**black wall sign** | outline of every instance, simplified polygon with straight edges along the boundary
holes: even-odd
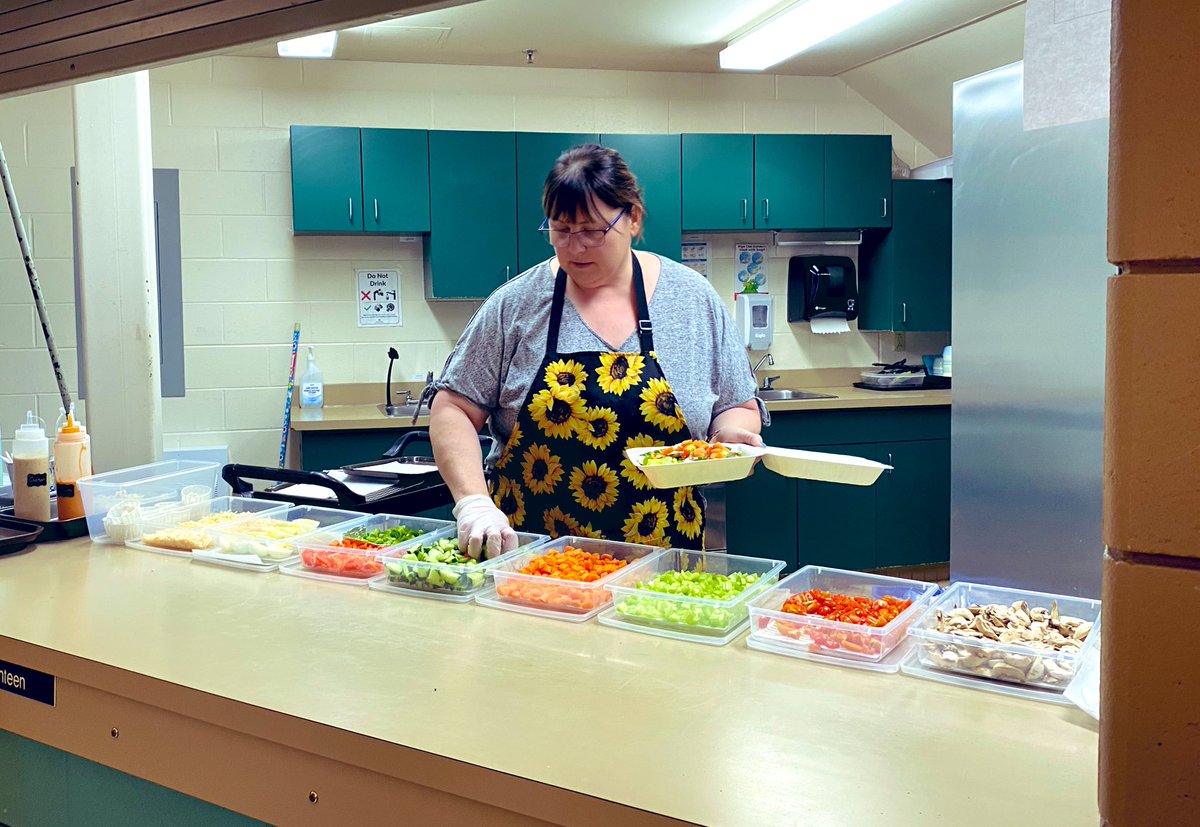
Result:
[[[55,677],[49,674],[0,660],[0,689],[13,694],[51,706],[55,706]]]

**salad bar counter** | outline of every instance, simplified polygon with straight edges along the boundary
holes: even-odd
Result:
[[[47,698],[0,691],[0,729],[64,752],[225,808],[229,824],[247,823],[238,813],[277,824],[393,823],[398,812],[414,823],[824,825],[1013,824],[1015,807],[1053,825],[1095,825],[1097,738],[1095,723],[1075,707],[1039,702],[1028,693],[1049,693],[1087,651],[1098,607],[1021,593],[937,591],[932,585],[810,567],[780,580],[780,564],[750,557],[658,550],[581,538],[522,537],[522,548],[493,561],[464,558],[446,525],[401,517],[255,511],[239,501],[222,501],[128,531],[126,546],[83,539],[41,546],[0,561],[0,660],[7,674],[50,682]],[[183,557],[141,542],[180,528],[211,538]],[[0,781],[0,821],[37,824],[46,814],[13,808]],[[987,783],[956,784],[947,773],[984,761]],[[290,556],[278,562],[245,542],[276,544]],[[972,681],[1013,687],[1006,693],[963,688]],[[262,572],[270,564],[297,578]]]

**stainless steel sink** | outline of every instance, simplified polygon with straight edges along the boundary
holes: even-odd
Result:
[[[837,398],[836,395],[811,392],[801,390],[789,389],[772,389],[768,390],[758,390],[758,396],[765,401],[786,401],[795,400],[828,399]]]
[[[393,405],[389,411],[388,407],[384,404],[378,405],[379,410],[386,416],[394,418],[411,418],[416,410],[416,402],[413,403]]]

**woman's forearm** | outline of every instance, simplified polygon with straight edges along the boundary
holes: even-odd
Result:
[[[430,437],[439,473],[448,486],[456,503],[466,496],[487,494],[482,462],[483,458],[478,435],[482,422],[477,426],[468,412],[446,396],[443,390],[435,399],[431,410]]]
[[[762,426],[762,420],[755,400],[751,400],[743,405],[723,411],[714,418],[710,425],[710,434],[715,435],[724,430],[735,429],[744,430],[754,434],[761,434]]]

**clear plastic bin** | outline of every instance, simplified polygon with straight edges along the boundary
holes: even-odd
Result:
[[[384,571],[378,580],[398,590],[429,594],[470,596],[487,586],[487,572],[516,554],[548,542],[550,538],[544,535],[517,532],[517,548],[505,554],[473,564],[455,564],[428,562],[406,558],[423,546],[442,540],[457,540],[455,527],[385,550],[382,560]]]
[[[377,514],[352,525],[340,526],[311,534],[294,544],[300,559],[289,567],[288,574],[308,573],[333,577],[348,577],[353,580],[366,580],[383,573],[383,552],[399,549],[427,538],[444,536],[454,524],[443,520],[428,520],[423,517],[407,517],[389,514]],[[377,531],[400,527],[417,528],[428,533],[393,546],[378,546],[373,549],[358,549],[336,545],[354,539],[355,533]]]
[[[455,523],[450,521],[412,516],[385,514],[377,514],[369,517],[361,524],[348,533],[353,537],[360,538],[367,533],[403,528],[422,532],[418,535],[403,541],[378,544],[387,550],[408,546],[414,542],[418,543],[434,535],[444,535],[455,530]]]
[[[170,460],[84,477],[77,482],[85,513],[90,537],[94,542],[123,544],[131,536],[129,526],[137,522],[141,515],[151,510],[165,511],[175,506],[210,499],[214,496],[218,469],[218,463],[184,460]]]
[[[872,387],[886,388],[907,387],[920,387],[924,384],[925,376],[924,372],[912,373],[888,374],[865,371],[861,375],[862,384]]]
[[[264,565],[275,565],[293,559],[299,554],[303,543],[326,532],[340,534],[368,521],[369,515],[358,512],[303,505],[299,505],[269,516],[253,517],[210,530],[216,541],[214,549],[218,554],[242,557],[251,562],[256,558]]]
[[[731,555],[723,553],[670,549],[641,566],[617,573],[608,587],[613,596],[615,618],[625,622],[693,634],[725,636],[748,618],[748,603],[777,581],[785,563],[778,560]],[[722,600],[653,591],[643,586],[670,572],[701,572],[711,575],[727,576],[741,573],[755,576],[753,583],[737,594]]]
[[[617,574],[629,568],[642,566],[653,556],[664,553],[663,548],[570,536],[562,537],[531,549],[519,552],[491,567],[488,571],[495,583],[497,599],[505,603],[564,613],[585,614],[598,610],[608,604],[612,599],[608,587]],[[536,558],[554,551],[562,551],[568,546],[596,554],[607,554],[619,560],[626,561],[627,566],[592,582],[571,581],[530,574],[523,574],[519,571]]]
[[[1093,628],[1100,616],[1100,602],[1095,600],[977,584],[959,582],[948,588],[908,630],[915,639],[915,653],[921,666],[985,679],[1062,691],[1068,686],[1081,661],[1082,641],[1078,651],[1063,651],[1017,643],[1006,643],[987,637],[981,639],[956,635],[937,631],[939,612],[948,613],[956,609],[993,605],[1008,607],[1018,601],[1025,601],[1030,609],[1052,609],[1056,604],[1060,616],[1080,619]]]
[[[852,571],[809,565],[783,579],[776,587],[752,602],[749,608],[751,637],[772,645],[853,660],[880,662],[904,641],[906,633],[928,607],[937,590],[936,584]],[[813,589],[838,594],[876,599],[887,597],[913,601],[911,605],[885,626],[878,628],[832,620],[814,615],[805,615],[782,611],[782,606],[793,595]]]
[[[176,552],[186,555],[193,551],[213,548],[217,542],[211,530],[252,517],[272,517],[283,513],[291,507],[290,503],[239,497],[220,497],[193,504],[179,506],[163,511],[139,516],[138,522],[131,526],[131,536],[126,545],[135,548],[159,552]]]

